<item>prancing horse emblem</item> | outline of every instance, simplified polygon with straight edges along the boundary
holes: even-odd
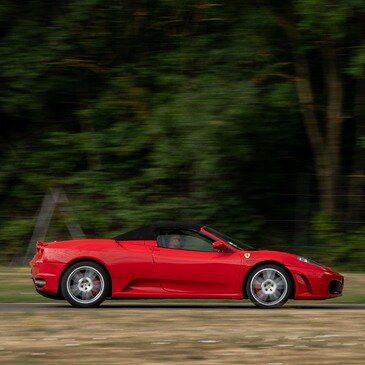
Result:
[[[245,253],[244,256],[247,260],[250,256],[250,253]]]

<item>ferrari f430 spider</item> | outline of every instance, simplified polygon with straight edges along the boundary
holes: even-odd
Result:
[[[267,250],[259,250],[239,242],[207,226],[180,222],[161,222],[145,226],[110,239],[85,239],[37,243],[37,251],[30,264],[33,282],[38,293],[51,298],[65,299],[74,307],[96,307],[108,298],[192,298],[249,299],[257,306],[267,308],[279,307],[289,299],[302,300],[320,300],[340,296],[343,288],[344,278],[333,270],[311,260],[289,253]]]

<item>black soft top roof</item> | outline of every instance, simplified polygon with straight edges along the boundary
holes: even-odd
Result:
[[[157,222],[147,225],[141,227],[114,237],[114,239],[119,241],[128,240],[152,240],[156,239],[156,230],[161,229],[185,229],[190,230],[199,231],[203,225],[189,222],[169,221],[164,222]]]

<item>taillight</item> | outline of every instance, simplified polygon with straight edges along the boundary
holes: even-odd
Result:
[[[43,257],[44,252],[44,248],[42,247],[37,247],[37,258],[40,259]]]
[[[43,259],[45,247],[47,246],[47,243],[46,243],[39,241],[37,243],[36,249],[37,247],[37,260],[41,260]]]

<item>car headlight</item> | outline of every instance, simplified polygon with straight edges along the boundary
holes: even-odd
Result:
[[[298,256],[298,258],[297,256],[298,260],[303,262],[313,264],[319,266],[323,267],[322,266],[320,263],[319,263],[315,261],[304,257]]]

